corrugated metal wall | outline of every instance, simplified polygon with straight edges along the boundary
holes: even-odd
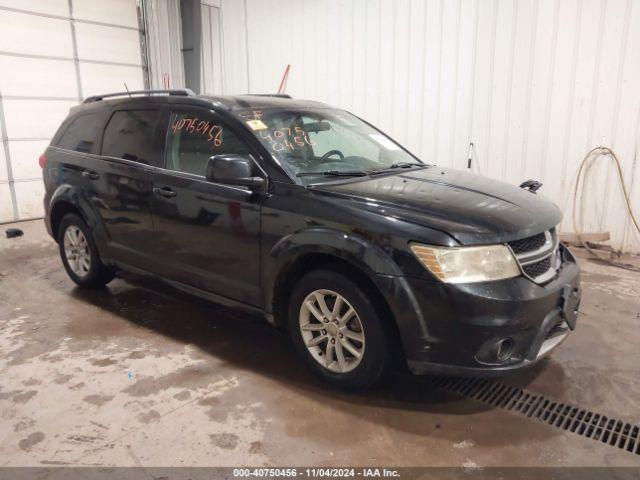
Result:
[[[147,35],[146,39],[149,58],[149,75],[150,89],[164,89],[167,85],[172,88],[184,88],[184,72],[181,48],[181,29],[179,0],[144,0],[143,4]]]
[[[587,151],[598,144],[610,145],[619,155],[635,209],[640,211],[640,166],[637,158],[640,132],[640,0],[299,0],[222,0],[224,93],[256,93],[275,92],[286,64],[292,65],[287,92],[294,96],[319,100],[347,109],[381,127],[427,162],[458,168],[466,167],[469,143],[474,142],[474,171],[515,184],[532,177],[545,183],[542,192],[559,204],[565,213],[562,231],[571,231],[571,193],[579,163]],[[611,230],[613,248],[640,252],[640,239],[629,224],[611,161],[603,159],[590,169],[584,213],[583,231]]]

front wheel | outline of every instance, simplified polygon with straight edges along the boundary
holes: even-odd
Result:
[[[392,350],[379,313],[376,309],[373,299],[345,275],[329,270],[318,270],[305,275],[297,284],[291,296],[288,317],[290,333],[298,351],[314,371],[325,380],[339,387],[360,389],[372,386],[380,381],[390,371]]]
[[[113,272],[102,263],[99,257],[97,248],[87,224],[77,214],[67,214],[61,221],[58,234],[58,240],[61,258],[64,266],[70,278],[78,285],[82,287],[95,288],[104,286],[114,278]]]

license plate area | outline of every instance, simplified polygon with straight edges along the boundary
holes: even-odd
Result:
[[[571,330],[575,329],[581,297],[581,290],[579,287],[575,287],[571,285],[566,285],[563,290],[560,308],[561,308],[561,315]]]

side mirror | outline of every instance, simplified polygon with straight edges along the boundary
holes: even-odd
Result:
[[[531,179],[529,179],[519,185],[519,187],[528,191],[535,194],[542,186],[543,185],[541,182]]]
[[[208,161],[206,169],[206,178],[210,181],[224,184],[244,186],[251,188],[256,188],[261,187],[264,183],[264,178],[254,175],[255,166],[251,159],[237,154],[213,155]]]

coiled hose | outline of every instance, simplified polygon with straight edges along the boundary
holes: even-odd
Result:
[[[603,156],[609,156],[614,162],[622,190],[628,213],[636,230],[640,233],[640,227],[637,219],[633,211],[630,198],[624,180],[621,164],[615,153],[610,148],[602,146],[598,146],[589,151],[583,159],[580,165],[575,184],[573,195],[573,219],[572,217],[574,231],[579,242],[589,253],[602,262],[624,269],[640,272],[640,268],[634,266],[629,264],[602,257],[595,252],[582,238],[580,229],[578,228],[576,210],[579,190],[581,202],[584,191],[584,180],[581,187],[580,182],[583,171],[589,162]]]

